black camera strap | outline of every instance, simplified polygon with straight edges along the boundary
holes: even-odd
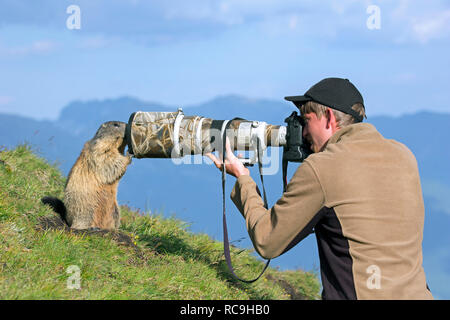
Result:
[[[288,161],[283,158],[282,163],[282,170],[283,188],[283,193],[286,192],[287,188],[287,171]]]
[[[223,225],[224,247],[224,253],[227,264],[230,271],[234,278],[242,282],[247,283],[252,283],[258,280],[263,274],[269,265],[271,259],[267,260],[267,261],[265,266],[262,271],[255,279],[249,280],[245,280],[240,278],[235,274],[233,266],[231,261],[230,246],[228,236],[227,224],[226,219],[226,200],[225,193],[226,171],[225,159],[226,149],[226,132],[231,122],[230,120],[226,125],[223,131],[222,140],[222,187],[223,209]],[[261,179],[263,189],[264,201],[264,207],[268,209],[267,199],[264,184],[262,172],[262,152],[260,152],[260,142],[258,137],[257,143],[258,161],[259,171]]]

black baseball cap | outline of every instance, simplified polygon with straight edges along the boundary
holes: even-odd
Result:
[[[298,96],[289,96],[285,97],[286,100],[291,101],[298,107],[308,101],[313,101],[348,114],[352,115],[357,122],[361,122],[364,118],[351,108],[356,103],[360,103],[364,106],[363,98],[358,90],[348,79],[336,78],[325,78],[311,87],[304,95]]]

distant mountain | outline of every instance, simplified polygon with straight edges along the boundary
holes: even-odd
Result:
[[[53,162],[57,162],[66,176],[85,142],[93,136],[101,123],[111,120],[127,121],[133,111],[176,111],[178,107],[182,107],[186,115],[197,115],[219,119],[231,119],[235,117],[265,121],[272,124],[284,124],[284,119],[296,110],[293,104],[282,101],[258,100],[237,96],[221,96],[207,102],[192,106],[166,106],[159,103],[143,101],[130,97],[116,99],[72,102],[64,108],[56,121],[38,121],[23,117],[0,114],[0,146],[12,147],[27,140],[42,156]],[[448,146],[450,138],[450,114],[422,112],[393,118],[385,116],[368,117],[367,121],[375,125],[384,136],[402,142],[412,150],[418,160],[426,209],[426,216],[424,236],[424,264],[430,287],[439,297],[450,299],[450,290],[445,284],[450,283],[450,252],[446,248],[450,242],[450,153]],[[191,223],[191,230],[205,232],[218,239],[222,238],[221,223],[221,210],[222,206],[220,173],[214,166],[208,165],[200,158],[190,157],[191,162],[200,161],[202,165],[186,164],[176,164],[168,159],[135,159],[119,185],[119,202],[142,210],[161,211],[166,215],[174,214],[181,219]],[[285,268],[300,267],[307,270],[318,269],[319,261],[314,237],[310,236],[300,245],[274,260],[273,264]],[[228,199],[227,208],[231,240],[241,246],[250,247],[251,243],[248,239],[243,219]],[[281,169],[277,174],[265,176],[269,204],[273,205],[282,193]],[[231,192],[235,180],[230,176],[227,180],[227,194]],[[256,182],[260,184],[256,167],[250,170]],[[289,175],[294,172],[298,165],[290,164]]]
[[[144,106],[153,109],[162,110],[171,108],[158,103],[148,102],[144,102],[131,97],[122,97],[117,99],[96,100],[88,101],[74,101],[67,105],[61,112],[58,119],[55,123],[58,127],[75,135],[85,138],[89,138],[92,134],[98,128],[100,124],[107,121],[116,120],[127,122],[131,113]]]
[[[53,162],[57,162],[63,171],[67,174],[77,157],[85,141],[82,140],[71,132],[60,127],[55,122],[45,121],[38,121],[28,118],[20,116],[5,114],[0,114],[0,146],[13,147],[19,144],[26,143],[31,144],[37,154],[44,157]]]

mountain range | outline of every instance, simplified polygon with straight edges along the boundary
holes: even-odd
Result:
[[[127,122],[130,114],[136,111],[175,111],[181,107],[186,115],[196,115],[217,119],[231,119],[237,117],[283,125],[284,119],[297,109],[291,103],[266,100],[250,99],[239,96],[230,95],[218,97],[202,104],[188,106],[170,106],[155,102],[147,102],[131,97],[104,100],[74,101],[63,108],[58,118],[53,121],[47,120],[41,121],[11,114],[0,114],[0,146],[11,148],[26,141],[37,154],[58,165],[63,173],[67,175],[86,141],[92,138],[98,128],[103,122],[114,120]],[[373,124],[385,137],[402,142],[415,154],[419,167],[426,210],[423,247],[424,257],[424,266],[430,288],[437,298],[450,299],[450,251],[447,247],[450,243],[450,155],[448,144],[450,138],[450,114],[443,113],[423,112],[396,117],[384,116],[370,116],[369,109],[367,122]],[[222,238],[222,197],[220,172],[206,159],[196,158],[188,164],[180,164],[168,159],[134,159],[119,185],[118,202],[139,209],[143,212],[160,213],[167,216],[173,215],[189,224],[193,232],[204,232],[216,239]],[[273,260],[272,264],[283,269],[299,268],[318,271],[319,260],[314,236],[309,236],[300,244],[282,256]],[[226,202],[230,241],[237,246],[251,247],[242,217],[228,198]],[[276,174],[264,176],[269,205],[273,205],[282,194],[281,169]],[[231,192],[235,178],[227,177],[227,195]],[[257,168],[252,168],[251,173],[255,181],[260,184]],[[298,164],[290,164],[289,177],[295,170]]]

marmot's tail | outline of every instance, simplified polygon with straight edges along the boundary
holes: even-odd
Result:
[[[58,213],[63,221],[67,224],[68,224],[66,218],[66,208],[63,202],[59,199],[55,197],[50,197],[46,196],[41,199],[42,204],[43,203],[51,206],[54,212]]]

